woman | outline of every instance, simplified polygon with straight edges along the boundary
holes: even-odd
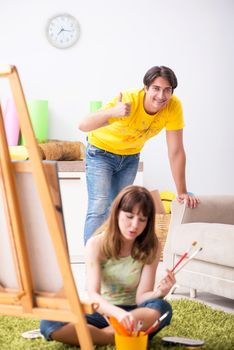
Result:
[[[150,339],[160,329],[169,324],[172,316],[172,310],[170,304],[163,299],[175,283],[174,274],[168,271],[163,279],[155,286],[155,277],[160,255],[160,246],[155,233],[155,210],[153,200],[148,190],[139,186],[128,186],[119,193],[112,205],[109,218],[89,241],[86,246],[86,267],[87,287],[89,299],[99,304],[98,312],[86,316],[88,324],[94,344],[101,345],[114,344],[114,331],[107,321],[108,316],[114,316],[127,330],[131,330],[133,325],[137,325],[138,321],[143,321],[142,330],[146,330],[163,314],[168,311],[168,315],[160,324],[157,330],[150,334]],[[79,345],[74,325],[69,323],[41,321],[41,332],[48,339],[52,339],[74,345]]]

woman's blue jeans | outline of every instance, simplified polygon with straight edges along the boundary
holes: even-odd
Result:
[[[158,310],[162,316],[165,312],[169,312],[166,318],[162,320],[158,327],[153,333],[149,334],[150,341],[154,335],[167,325],[169,325],[172,317],[172,308],[170,304],[166,300],[162,299],[150,299],[138,305],[117,305],[121,308],[129,312],[137,308],[148,308]],[[67,324],[64,322],[42,320],[40,323],[40,330],[41,332],[47,340],[51,340],[51,334],[55,331]],[[93,314],[85,315],[87,323],[92,325],[100,329],[104,328],[108,326],[106,319],[102,315],[97,312]]]
[[[86,152],[86,179],[88,194],[88,207],[84,231],[84,238],[85,244],[98,227],[100,227],[108,215],[109,209],[112,202],[116,196],[124,187],[133,183],[138,169],[140,154],[128,155],[117,155],[98,148],[90,144],[88,144]]]

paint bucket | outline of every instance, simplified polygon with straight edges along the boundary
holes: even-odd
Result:
[[[144,332],[140,332],[139,336],[126,336],[115,334],[115,340],[116,350],[145,350],[147,349],[148,337]]]

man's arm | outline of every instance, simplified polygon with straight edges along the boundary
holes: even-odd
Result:
[[[79,129],[84,132],[88,132],[99,128],[104,126],[108,125],[108,119],[112,116],[111,111],[111,109],[107,109],[109,110],[99,110],[99,111],[88,114],[85,118],[81,120],[78,126]]]
[[[120,93],[119,96],[118,100],[115,106],[111,108],[97,111],[89,114],[82,120],[81,121],[78,126],[79,129],[84,132],[88,132],[99,128],[108,125],[108,122],[109,118],[114,117],[121,117],[119,118],[125,117],[130,115],[131,109],[131,104],[129,103],[123,103],[122,100],[122,93]]]
[[[178,130],[174,130],[166,131],[166,135],[168,151],[168,155],[172,173],[174,181],[176,186],[178,197],[178,201],[182,202],[182,201],[186,200],[188,206],[192,208],[196,207],[199,201],[197,198],[187,192],[186,181],[185,171],[186,163],[186,155],[184,150],[183,141],[183,129]]]

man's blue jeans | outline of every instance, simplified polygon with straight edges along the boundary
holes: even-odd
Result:
[[[112,202],[116,196],[124,187],[133,183],[138,169],[140,154],[128,155],[117,155],[98,148],[88,143],[86,154],[86,179],[88,194],[88,207],[84,231],[84,238],[85,244],[98,227],[100,227],[108,215],[109,209]]]

